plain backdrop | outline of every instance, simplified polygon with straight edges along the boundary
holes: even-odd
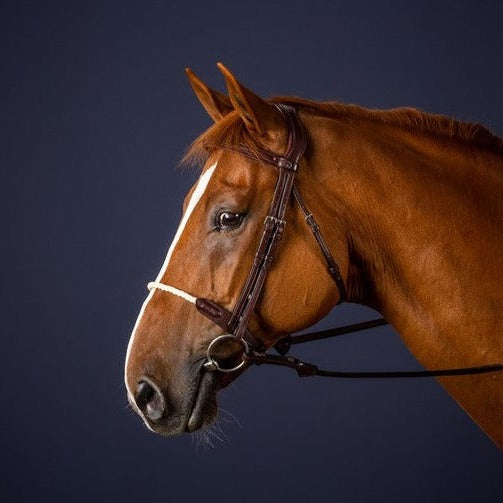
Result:
[[[149,432],[128,406],[123,381],[123,364],[128,338],[146,292],[145,284],[156,275],[178,223],[183,197],[197,177],[197,171],[176,169],[186,146],[211,123],[187,84],[183,69],[189,65],[211,85],[223,91],[223,81],[214,63],[221,60],[244,82],[261,95],[292,94],[320,100],[334,99],[379,108],[410,105],[487,125],[495,134],[503,135],[502,64],[503,3],[499,1],[215,1],[1,1],[0,6],[1,331],[0,348],[0,501],[5,502],[130,502],[330,501],[341,502],[503,501],[503,455],[433,380],[360,382],[302,379],[283,369],[252,368],[221,395],[221,440],[210,449],[188,436],[166,440]],[[415,369],[419,366],[390,328],[380,328],[367,333],[311,345],[297,353],[328,366],[343,369]],[[375,314],[357,305],[338,307],[321,327],[367,319]]]

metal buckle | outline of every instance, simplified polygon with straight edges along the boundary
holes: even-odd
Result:
[[[282,220],[270,215],[269,215],[265,217],[264,224],[267,224],[268,221],[271,221],[277,225],[286,225],[286,221],[284,220]]]
[[[211,341],[207,349],[207,361],[203,365],[204,369],[208,371],[220,371],[224,373],[228,373],[236,371],[242,368],[246,363],[244,359],[237,365],[232,368],[223,368],[219,365],[218,361],[213,358],[211,354],[211,351],[215,344],[224,340],[231,339],[240,343],[243,347],[243,354],[249,353],[249,347],[246,341],[240,338],[236,338],[233,334],[222,334]]]
[[[288,170],[288,171],[297,172],[298,168],[298,164],[291,161],[286,158],[277,156],[278,157],[273,157],[273,160],[276,166],[280,168]]]

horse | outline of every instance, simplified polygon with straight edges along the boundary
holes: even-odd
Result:
[[[138,315],[128,345],[125,364],[125,382],[129,402],[151,431],[167,436],[193,432],[211,423],[217,414],[217,392],[238,377],[250,364],[248,342],[266,351],[287,335],[313,325],[341,301],[363,304],[381,312],[425,369],[484,365],[503,361],[503,281],[503,141],[481,126],[409,108],[375,110],[334,102],[317,102],[295,97],[262,98],[239,82],[229,69],[218,63],[229,93],[216,92],[187,68],[189,83],[214,124],[190,146],[184,160],[203,164],[200,177],[185,198],[182,219],[163,264]],[[482,374],[438,377],[438,381],[499,448],[503,448],[503,371]],[[260,260],[270,266],[263,277],[256,263],[266,231],[260,231],[271,221],[281,238],[268,245],[275,253],[273,264],[263,253]],[[290,116],[293,112],[302,126],[304,144],[291,160]],[[323,242],[312,238],[309,226],[316,217],[314,226]],[[271,208],[282,196],[280,212],[271,217]],[[260,277],[258,288],[248,287],[253,275]],[[336,265],[335,274],[328,274],[326,260]],[[253,297],[252,306],[243,307]]]

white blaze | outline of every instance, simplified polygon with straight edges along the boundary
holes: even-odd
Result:
[[[168,252],[161,269],[153,283],[157,284],[161,281],[167,270],[171,257],[191,215],[205,191],[212,175],[218,163],[214,163],[201,175],[188,204],[187,208],[183,216],[173,240],[169,248]],[[137,330],[143,315],[148,304],[152,298],[155,292],[155,288],[152,288],[149,293],[142,306],[138,316],[130,338],[127,350],[125,364],[125,380],[126,386],[131,403],[134,404],[134,393],[129,389],[127,381],[127,368],[131,350]]]

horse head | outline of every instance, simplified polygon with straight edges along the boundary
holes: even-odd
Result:
[[[217,414],[217,391],[227,385],[247,367],[241,364],[243,345],[228,337],[218,348],[221,358],[237,363],[238,370],[231,372],[210,371],[205,365],[209,345],[227,331],[196,309],[197,299],[208,299],[230,313],[234,310],[254,263],[263,232],[264,221],[268,215],[278,182],[278,169],[263,161],[259,153],[266,151],[283,155],[288,149],[289,133],[285,117],[274,103],[261,98],[241,84],[223,65],[218,65],[227,83],[228,96],[208,87],[188,69],[189,80],[200,102],[214,121],[214,125],[194,142],[188,156],[204,160],[201,175],[185,198],[181,222],[161,268],[140,311],[128,345],[125,368],[125,381],[130,403],[151,430],[164,435],[173,435],[194,431],[211,422]],[[327,273],[320,250],[310,235],[305,215],[290,196],[286,204],[284,232],[276,258],[266,277],[246,328],[248,333],[265,348],[271,347],[284,335],[313,324],[326,314],[339,300],[339,290]],[[310,185],[310,154],[308,148],[300,160],[301,168],[294,183],[303,194]],[[340,235],[338,242],[329,244],[338,250],[338,262],[344,272],[348,264],[347,247]],[[310,190],[310,203],[320,212],[324,211]]]

